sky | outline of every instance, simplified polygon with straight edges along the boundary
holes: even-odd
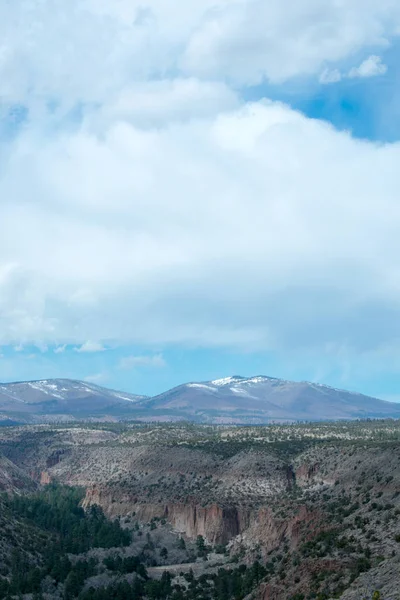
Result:
[[[202,381],[230,375],[268,375],[288,379],[316,381],[397,401],[400,395],[400,3],[395,0],[80,0],[5,0],[0,5],[0,381],[69,377],[142,394],[155,394],[186,381]]]

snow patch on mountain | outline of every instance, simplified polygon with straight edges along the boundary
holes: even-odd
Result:
[[[64,399],[64,395],[57,393],[58,388],[55,384],[50,384],[46,381],[40,381],[38,382],[29,382],[28,385],[31,389],[37,390],[47,395],[51,395],[53,397],[60,399]]]
[[[195,388],[204,389],[215,392],[215,387],[213,387],[209,385],[197,383],[190,383],[186,386],[190,388]]]
[[[254,399],[258,399],[255,396],[251,395],[248,391],[243,389],[239,387],[231,387],[230,390],[232,392],[239,395]]]
[[[213,380],[211,383],[217,386],[224,386],[229,384],[238,379],[234,377],[227,377],[221,379]]]

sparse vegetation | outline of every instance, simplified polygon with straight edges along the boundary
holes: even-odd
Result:
[[[0,498],[0,597],[37,594],[28,600],[50,599],[147,598],[236,600],[266,584],[283,600],[335,599],[383,566],[397,560],[400,545],[399,422],[381,421],[235,427],[220,426],[117,424],[81,424],[0,429],[0,450],[7,458],[1,468],[13,468],[9,494]],[[46,481],[63,482],[40,487],[29,477],[34,471]],[[170,522],[190,531],[193,539],[173,532]],[[374,589],[370,589],[364,598],[373,598]],[[106,519],[107,512],[119,518]],[[105,512],[95,505],[100,502]]]

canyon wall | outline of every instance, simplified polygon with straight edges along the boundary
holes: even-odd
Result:
[[[178,531],[193,539],[201,535],[211,544],[225,544],[249,527],[252,517],[252,513],[248,508],[224,507],[213,504],[206,506],[199,505],[194,498],[185,503],[176,502],[163,504],[150,502],[146,503],[128,495],[115,495],[94,485],[87,492],[83,504],[85,508],[93,504],[99,504],[109,517],[126,516],[133,515],[142,522],[148,522],[154,518],[164,518]]]
[[[177,531],[186,535],[191,538],[201,535],[211,544],[225,544],[233,540],[233,548],[239,550],[240,546],[253,547],[257,544],[262,544],[264,553],[276,547],[286,539],[291,547],[296,545],[301,533],[309,526],[314,531],[318,527],[319,515],[312,511],[308,510],[306,506],[300,506],[297,513],[285,519],[275,516],[268,506],[256,509],[242,506],[223,507],[216,504],[212,504],[205,506],[199,505],[195,498],[189,498],[186,503],[175,502],[163,503],[144,502],[140,499],[127,494],[113,493],[106,489],[94,486],[87,490],[83,504],[85,508],[94,504],[100,505],[109,517],[128,516],[135,516],[139,521],[148,522],[155,518],[166,519]]]

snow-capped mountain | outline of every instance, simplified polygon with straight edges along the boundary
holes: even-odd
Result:
[[[0,424],[7,421],[25,423],[77,419],[132,419],[164,421],[186,420],[209,423],[258,423],[367,418],[400,417],[400,404],[393,403],[311,382],[295,382],[264,376],[249,377],[232,376],[211,381],[186,383],[152,398],[107,389],[90,383],[65,379],[58,379],[4,384],[0,384]]]
[[[132,412],[133,406],[138,402],[143,401],[146,397],[112,390],[86,382],[66,379],[51,379],[46,380],[0,384],[0,421],[7,418],[20,422],[36,422],[46,420],[93,417],[102,415],[111,417]]]
[[[207,382],[184,384],[145,402],[147,409],[152,411],[153,416],[158,414],[160,419],[179,416],[191,420],[221,423],[267,423],[273,421],[319,420],[390,417],[400,417],[400,404],[391,403],[360,394],[337,389],[324,385],[307,382],[295,382],[264,376],[248,377],[232,376]]]

